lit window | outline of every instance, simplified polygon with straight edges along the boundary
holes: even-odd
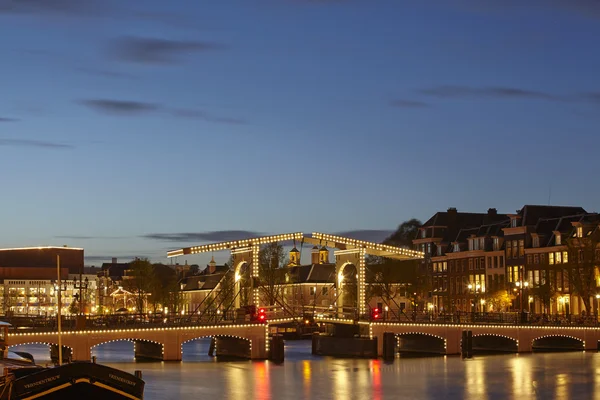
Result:
[[[556,252],[555,255],[555,260],[556,264],[558,264],[562,263],[562,261],[561,252]]]
[[[568,253],[567,251],[563,251],[562,255],[562,259],[563,263],[568,263]]]
[[[554,264],[554,253],[550,252],[552,253],[548,253],[548,256],[549,264],[552,265]]]
[[[556,233],[558,234],[555,234],[555,245],[561,245],[561,237],[560,233]]]
[[[577,237],[581,238],[582,236],[583,238],[583,228],[584,227],[581,226],[577,227]]]

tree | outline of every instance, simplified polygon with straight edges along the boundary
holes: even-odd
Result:
[[[409,248],[413,246],[413,240],[417,238],[418,233],[419,229],[422,225],[422,222],[419,220],[414,218],[400,224],[396,231],[383,241],[384,244],[400,247],[409,247]]]
[[[171,266],[158,263],[151,266],[153,271],[152,276],[150,293],[151,293],[149,300],[150,300],[155,311],[158,305],[162,305],[162,307],[166,307],[173,312],[178,312],[180,308],[182,301],[178,279],[176,271]]]
[[[533,297],[538,299],[542,304],[544,311],[544,313],[548,313],[552,301],[556,295],[556,292],[548,280],[544,284],[535,286],[530,289]]]
[[[124,285],[130,292],[134,293],[135,297],[136,310],[143,313],[145,309],[146,298],[151,294],[152,290],[156,287],[155,282],[154,268],[147,258],[137,258],[131,262],[127,274],[126,279],[124,279]]]
[[[276,242],[265,244],[259,251],[259,273],[260,289],[269,305],[274,305],[278,302],[281,302],[281,295],[282,289],[281,284],[284,279],[284,271],[282,267],[288,263],[282,245]]]
[[[600,252],[599,248],[600,236],[598,229],[594,229],[586,235],[582,237],[572,237],[567,240],[568,256],[568,260],[567,275],[574,294],[577,294],[582,300],[587,311],[591,312],[591,297],[596,295],[597,288],[596,281],[598,274],[598,265],[600,265]]]
[[[508,294],[506,290],[502,289],[491,292],[487,293],[486,302],[493,307],[494,311],[499,312],[505,311],[511,305],[513,298]]]

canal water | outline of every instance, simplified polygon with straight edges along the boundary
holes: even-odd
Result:
[[[341,359],[312,356],[310,341],[286,342],[286,361],[281,365],[263,361],[218,362],[207,356],[209,340],[199,340],[183,345],[183,362],[133,362],[133,344],[126,342],[108,343],[93,349],[98,361],[132,373],[137,369],[143,371],[147,400],[187,399],[258,399],[262,400],[291,399],[379,400],[384,399],[582,399],[600,398],[600,354],[593,352],[580,352],[477,356],[469,361],[456,357],[398,358],[392,363],[386,363],[381,360]],[[49,362],[48,349],[43,345],[19,346],[20,350],[32,353],[40,365]]]

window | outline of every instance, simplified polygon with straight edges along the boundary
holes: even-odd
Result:
[[[578,226],[577,229],[577,237],[582,238],[583,236],[583,228],[582,226]]]
[[[518,243],[519,249],[519,257],[524,257],[524,252],[525,248],[524,241],[522,238]]]
[[[442,255],[442,246],[440,245],[438,246],[437,247],[437,255],[440,256]]]
[[[473,259],[471,258],[469,258],[468,262],[469,266],[469,270],[473,270]]]
[[[484,239],[483,237],[479,239],[479,247],[481,250],[485,250],[485,237]]]
[[[567,251],[563,251],[562,255],[563,263],[568,263],[568,253]]]
[[[561,245],[561,235],[560,233],[556,233],[555,236],[555,245]]]
[[[328,288],[329,287],[325,286],[323,288],[322,286],[321,294],[324,296],[328,295]]]
[[[506,258],[512,258],[511,241],[506,241]]]
[[[539,247],[539,237],[537,236],[533,236],[532,242],[532,246],[536,248]]]
[[[526,257],[526,262],[527,264],[531,264],[532,262],[532,255],[530,254],[529,253]]]
[[[517,258],[518,256],[518,242],[517,240],[513,240],[512,243],[512,256],[513,258]]]
[[[426,236],[426,229],[422,229],[421,232],[421,238],[426,238],[427,234]]]
[[[539,256],[538,254],[534,254],[533,257],[533,263],[535,264],[539,264]]]
[[[480,268],[480,263],[478,258],[477,258],[475,259],[474,260],[474,269],[477,270]]]
[[[548,260],[550,265],[553,265],[555,263],[554,260],[554,253],[550,252],[552,253],[548,253]]]
[[[517,227],[517,219],[518,218],[515,217],[511,218],[511,227]]]
[[[546,260],[545,254],[540,254],[540,263],[545,263],[545,258]]]
[[[475,247],[476,243],[474,239],[469,239],[468,241],[469,251],[476,250],[478,250]]]
[[[316,290],[317,288],[313,286],[314,287],[310,287],[310,295],[312,296],[316,295]]]
[[[493,249],[494,251],[498,251],[499,249],[499,238],[494,238],[493,241]]]
[[[454,252],[460,252],[460,247],[459,243],[455,243],[454,246]]]
[[[558,264],[562,263],[562,261],[561,252],[556,252],[555,255],[555,263]]]

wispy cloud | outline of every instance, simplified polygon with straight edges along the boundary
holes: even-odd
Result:
[[[97,112],[111,115],[124,116],[128,116],[144,114],[161,113],[176,117],[189,118],[193,118],[213,123],[230,124],[238,125],[247,123],[242,119],[230,117],[217,116],[202,110],[172,108],[166,107],[161,104],[127,100],[101,99],[85,99],[77,101],[81,104]]]
[[[422,108],[427,107],[430,105],[426,103],[421,101],[411,100],[396,99],[391,101],[390,104],[392,107],[403,108]]]
[[[103,99],[88,99],[84,100],[80,100],[80,103],[96,111],[109,114],[128,115],[135,115],[145,113],[154,112],[160,110],[161,106],[156,104],[143,102]]]
[[[558,96],[543,92],[511,87],[503,87],[499,86],[483,87],[480,88],[467,86],[453,85],[443,85],[422,89],[418,92],[424,95],[441,98],[486,98],[509,99],[536,99],[556,101],[562,99]]]
[[[237,230],[224,230],[220,231],[198,232],[168,233],[152,233],[140,236],[143,238],[160,241],[175,242],[218,242],[244,239],[262,236],[262,233],[253,231]]]
[[[596,103],[600,104],[600,91],[598,92],[591,92],[581,93],[579,96],[584,100],[589,102]]]
[[[60,236],[55,236],[55,238],[63,239],[80,240],[87,240],[106,239],[121,239],[125,237],[113,236],[96,236],[74,235],[58,235]]]
[[[15,122],[19,121],[18,119],[6,117],[0,117],[0,123],[5,122]]]
[[[111,255],[91,255],[89,256],[85,256],[85,261],[90,262],[111,262],[113,257],[117,257],[117,261],[121,263],[129,262],[133,260],[137,257],[148,257],[144,255],[117,255],[119,256]]]
[[[57,142],[53,142],[34,140],[20,139],[0,138],[0,146],[26,147],[40,148],[51,149],[74,149],[74,145]]]
[[[226,48],[223,45],[211,42],[193,41],[183,41],[154,38],[128,37],[121,37],[112,42],[110,48],[110,53],[116,60],[137,63],[162,64],[168,64],[178,62],[181,56],[191,53],[219,50]]]

